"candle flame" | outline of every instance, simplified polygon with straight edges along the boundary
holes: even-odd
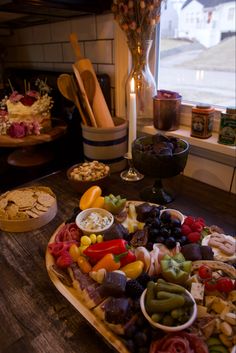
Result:
[[[131,93],[135,93],[135,82],[133,77],[131,80]]]

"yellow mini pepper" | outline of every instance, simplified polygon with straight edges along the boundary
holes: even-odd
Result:
[[[135,279],[143,272],[144,264],[141,260],[137,260],[135,261],[130,263],[120,268],[120,271],[124,272],[127,277],[133,279]]]

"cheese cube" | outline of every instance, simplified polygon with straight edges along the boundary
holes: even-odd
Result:
[[[203,302],[204,294],[204,285],[200,283],[192,283],[191,288],[191,293],[194,298],[195,299],[197,303],[199,303]]]

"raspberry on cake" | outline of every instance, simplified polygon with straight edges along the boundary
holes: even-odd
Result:
[[[31,90],[29,86],[23,95],[22,94],[12,89],[12,93],[9,97],[5,97],[0,103],[0,135],[9,135],[12,137],[23,137],[29,135],[36,135],[40,134],[41,130],[47,128],[51,128],[51,109],[53,105],[52,97],[49,96],[50,90],[49,86],[43,81],[37,78],[35,85],[38,90]]]

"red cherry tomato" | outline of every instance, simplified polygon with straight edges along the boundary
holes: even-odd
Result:
[[[230,278],[226,277],[222,277],[217,280],[217,282],[216,287],[218,291],[228,293],[234,289],[234,284],[232,280]]]
[[[210,280],[211,281],[206,281],[205,284],[205,290],[211,292],[217,290],[217,285],[216,281]]]
[[[201,279],[206,280],[211,280],[212,278],[212,271],[210,267],[206,265],[201,265],[198,270],[198,274]]]

